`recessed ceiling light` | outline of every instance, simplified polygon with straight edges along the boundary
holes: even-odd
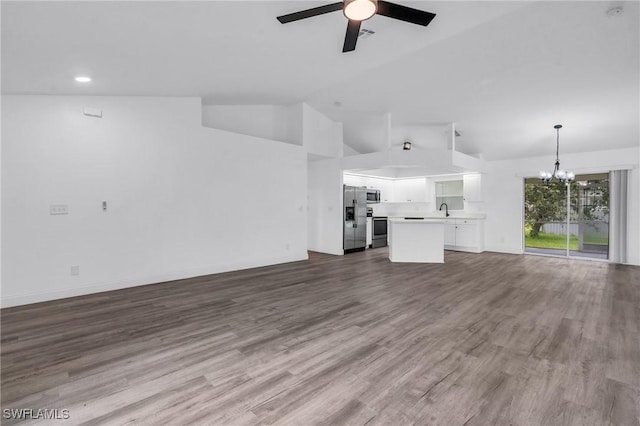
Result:
[[[78,76],[74,78],[76,82],[85,83],[91,82],[92,79],[90,77],[86,76]]]

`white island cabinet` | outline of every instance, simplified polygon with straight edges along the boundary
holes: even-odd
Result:
[[[444,263],[444,219],[418,219],[390,218],[388,230],[389,260],[393,262],[434,263]]]
[[[462,251],[479,253],[484,251],[484,220],[480,219],[454,218],[447,218],[444,227],[445,227],[444,248],[450,250]]]

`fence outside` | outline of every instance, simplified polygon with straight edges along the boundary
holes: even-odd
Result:
[[[580,231],[580,226],[582,226],[583,235],[598,238],[607,238],[609,230],[609,223],[605,221],[582,221],[578,222],[571,222],[569,225],[569,234],[578,236]],[[566,235],[567,226],[566,222],[546,222],[542,227],[541,232],[548,234],[561,235]]]

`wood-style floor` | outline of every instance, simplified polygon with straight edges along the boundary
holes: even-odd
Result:
[[[402,425],[406,424],[435,425],[640,425],[640,268],[595,262],[489,253],[473,254],[446,252],[444,264],[390,264],[385,248],[339,257],[311,253],[309,261],[190,279],[2,310],[2,408],[69,409],[70,419],[57,424],[181,424]]]

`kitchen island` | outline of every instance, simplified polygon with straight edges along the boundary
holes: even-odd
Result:
[[[391,262],[436,263],[444,263],[444,219],[406,218],[390,218],[388,230],[389,258]]]

